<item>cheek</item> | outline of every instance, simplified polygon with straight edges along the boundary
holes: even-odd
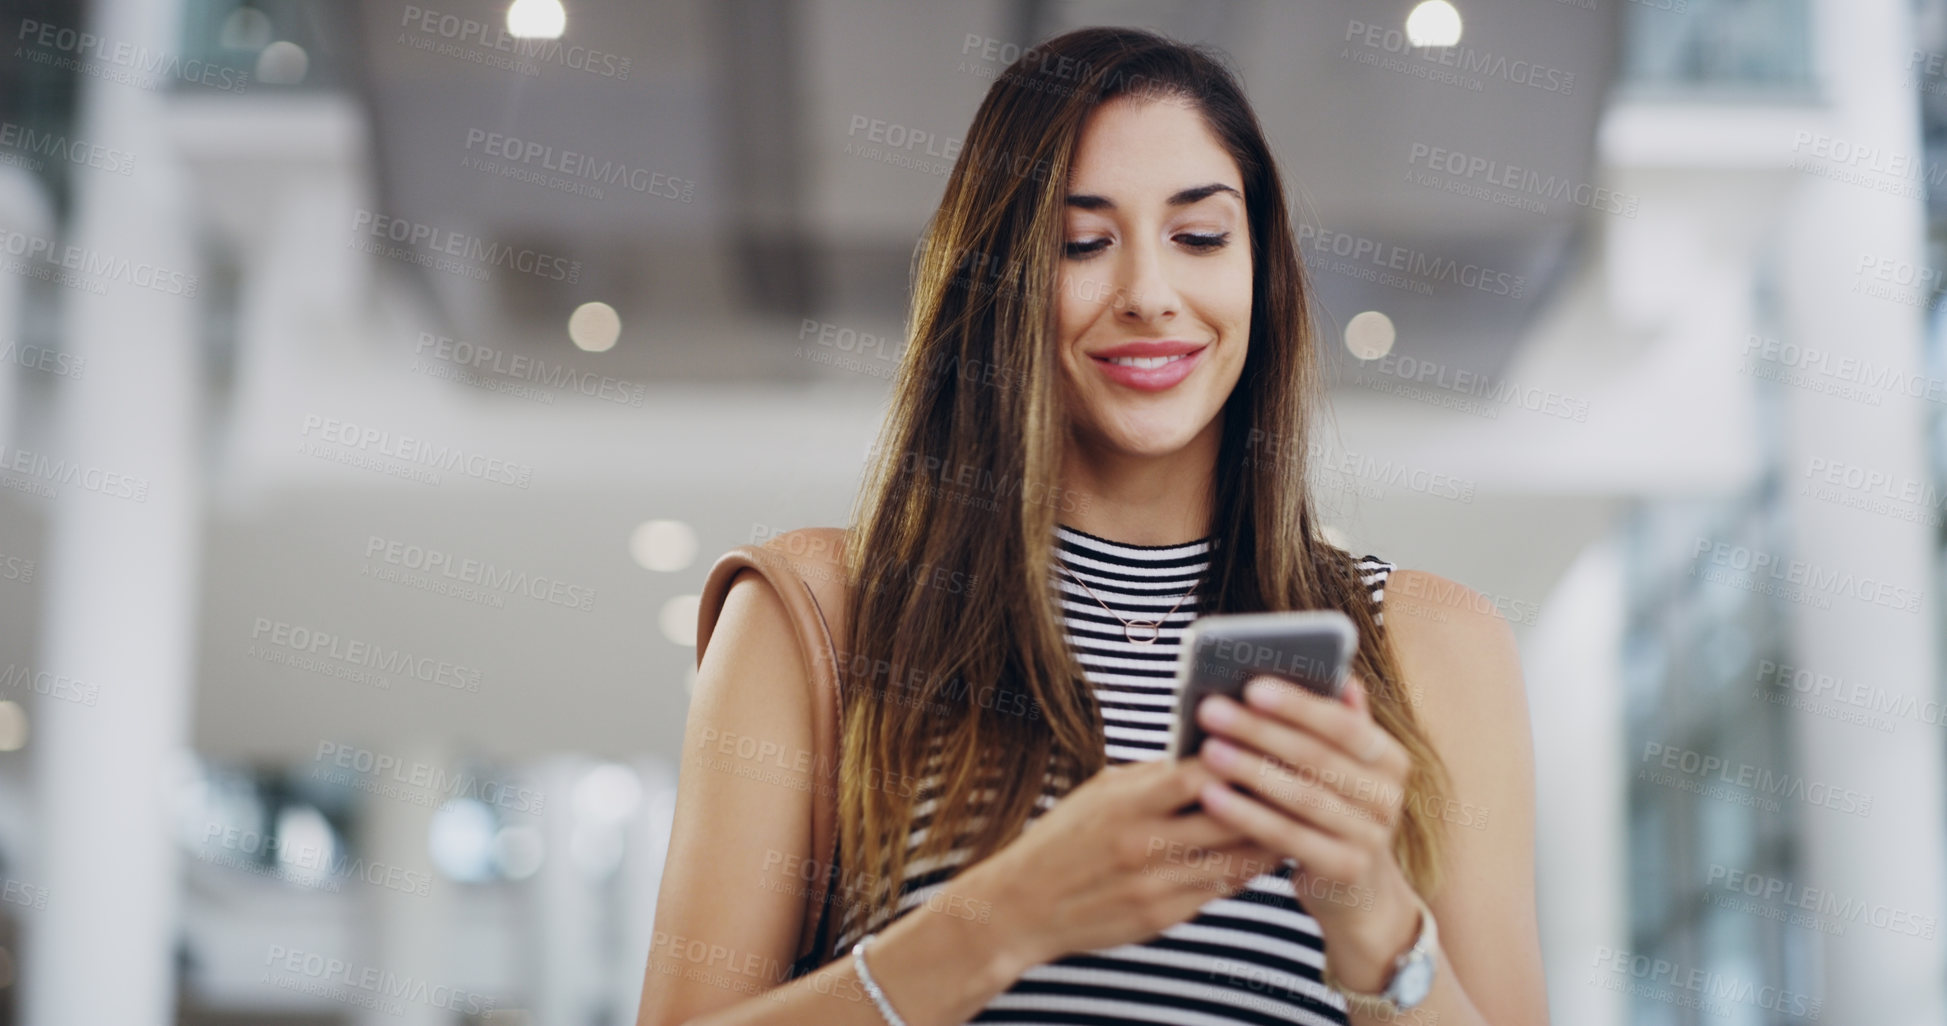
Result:
[[[1099,279],[1089,271],[1066,267],[1059,273],[1057,281],[1056,312],[1061,344],[1065,348],[1071,346],[1079,337],[1100,315],[1106,303],[1106,291]]]
[[[1228,268],[1221,282],[1221,306],[1227,330],[1236,332],[1240,340],[1247,336],[1251,318],[1253,294],[1252,269],[1248,251],[1241,251],[1233,267]]]

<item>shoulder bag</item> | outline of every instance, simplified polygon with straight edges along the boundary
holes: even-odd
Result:
[[[830,912],[840,882],[836,862],[837,772],[842,706],[838,653],[832,638],[844,636],[846,586],[842,553],[844,532],[842,528],[814,527],[786,532],[759,545],[741,545],[722,554],[710,569],[701,594],[697,623],[696,653],[699,667],[730,587],[741,571],[752,570],[764,578],[783,602],[810,673],[812,814],[809,852],[815,866],[825,866],[826,888],[809,892],[806,899],[820,906],[815,914],[807,904],[791,974],[794,979],[823,965],[829,944]]]

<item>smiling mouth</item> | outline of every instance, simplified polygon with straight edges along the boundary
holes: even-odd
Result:
[[[1116,365],[1148,369],[1158,367],[1196,355],[1192,352],[1170,356],[1140,357],[1097,357],[1096,359]]]

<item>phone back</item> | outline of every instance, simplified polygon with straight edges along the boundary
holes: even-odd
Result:
[[[1321,611],[1220,614],[1202,617],[1190,624],[1179,656],[1174,725],[1169,753],[1172,757],[1196,753],[1206,734],[1193,715],[1199,702],[1209,694],[1223,694],[1240,701],[1244,685],[1255,676],[1266,675],[1289,680],[1327,697],[1336,697],[1341,689],[1350,659],[1357,646],[1357,629],[1347,615],[1330,609]]]

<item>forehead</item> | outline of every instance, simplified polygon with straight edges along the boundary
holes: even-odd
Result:
[[[1158,200],[1185,187],[1220,181],[1242,191],[1241,172],[1199,111],[1189,103],[1175,100],[1144,100],[1124,97],[1108,101],[1094,110],[1084,122],[1068,184],[1070,193],[1098,194],[1117,201]]]

